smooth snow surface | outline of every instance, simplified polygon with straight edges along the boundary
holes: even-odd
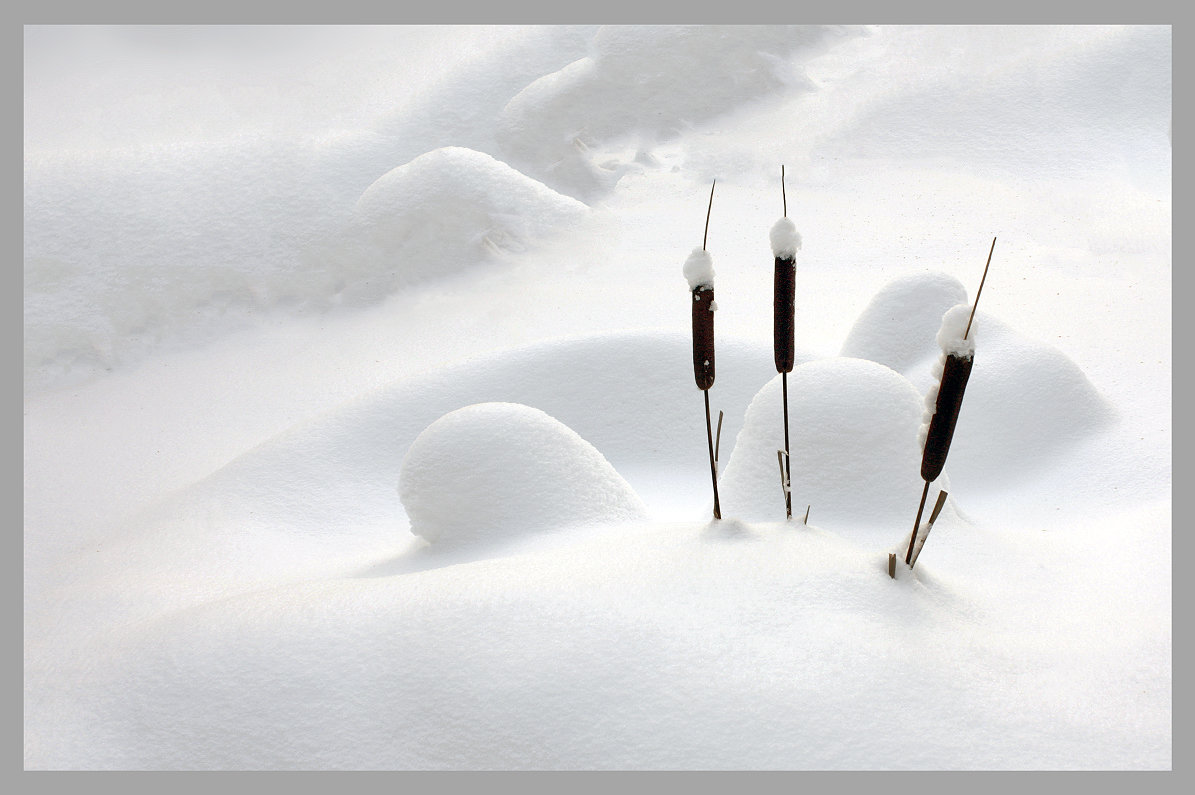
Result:
[[[581,202],[559,194],[484,153],[458,147],[449,147],[432,151],[381,176],[356,201],[351,243],[365,242],[358,273],[352,273],[356,291],[374,295],[388,294],[404,284],[466,270],[502,252],[521,251],[544,235],[577,222],[588,210]]]
[[[887,367],[859,359],[829,358],[796,366],[788,378],[792,499],[794,518],[798,523],[809,505],[812,524],[844,535],[887,536],[905,520],[910,498],[915,499],[920,489],[919,461],[914,444],[920,420],[920,397],[906,378]],[[752,400],[721,482],[722,515],[754,521],[776,521],[785,518],[776,451],[784,449],[781,378],[778,374]]]
[[[410,522],[411,532],[431,542],[447,546],[493,541],[575,525],[613,523],[645,518],[646,510],[640,499],[597,450],[570,429],[538,409],[511,403],[483,403],[459,409],[436,420],[415,439],[403,460],[398,490]]]
[[[794,222],[786,217],[780,219],[772,226],[769,235],[773,253],[775,258],[793,258],[800,249],[801,245],[801,239]]]
[[[24,764],[27,769],[1169,769],[1172,765],[1171,28],[1149,26],[142,28],[27,27],[24,35]],[[950,496],[915,566],[887,575],[887,553],[905,551],[921,491],[918,427],[939,373],[943,317],[954,341],[993,235],[1000,235],[968,344],[980,341],[939,488]],[[718,180],[709,244],[718,254],[718,382],[709,390],[723,520],[714,520],[703,394],[692,386],[691,296],[679,290],[677,264],[701,242],[709,185]],[[794,518],[786,520],[779,472],[784,423],[773,351],[773,256],[799,246],[803,271],[794,309],[795,369],[788,375]],[[713,282],[712,259],[698,248],[684,268],[690,287]],[[787,165],[787,212],[802,225],[778,223],[777,165]]]
[[[945,273],[934,271],[901,277],[884,286],[870,301],[848,333],[840,352],[842,356],[871,359],[901,372],[927,357],[937,357],[938,353],[932,342],[945,312],[951,307],[966,300],[966,289],[957,279]]]

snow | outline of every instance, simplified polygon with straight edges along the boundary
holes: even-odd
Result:
[[[691,290],[695,291],[700,288],[713,289],[715,271],[712,266],[712,257],[705,249],[697,248],[692,251],[685,261],[683,268],[683,273]]]
[[[556,229],[578,223],[588,208],[577,200],[559,194],[487,154],[460,147],[446,147],[428,152],[376,179],[357,200],[345,248],[351,251],[366,240],[365,250],[357,260],[337,267],[350,281],[350,289],[375,297],[393,294],[399,287],[421,280],[469,270],[499,254],[522,251]]]
[[[775,258],[784,259],[793,259],[801,246],[801,238],[792,219],[785,217],[780,219],[772,226],[769,235],[773,253]]]
[[[943,315],[936,340],[944,355],[952,355],[962,358],[973,358],[975,351],[979,324],[971,320],[975,308],[964,303],[951,308]]]
[[[788,378],[792,501],[795,520],[799,521],[808,505],[813,525],[849,537],[884,537],[905,523],[910,499],[915,499],[920,489],[919,460],[914,441],[920,419],[920,397],[906,378],[885,366],[859,359],[827,358],[798,364]],[[759,522],[785,519],[776,452],[784,449],[781,377],[776,374],[751,402],[719,486],[723,516]]]
[[[398,490],[413,533],[437,545],[454,546],[494,541],[581,524],[611,524],[645,518],[646,508],[630,486],[592,445],[545,412],[516,403],[482,403],[459,409],[436,420],[415,438],[403,460]]]
[[[24,766],[28,769],[1168,769],[1172,767],[1171,28],[1105,26],[201,28],[53,28],[25,28],[24,187]],[[940,362],[943,317],[954,341],[993,234],[1000,237],[972,332],[982,338],[939,486],[950,496],[914,568],[887,575],[887,553],[904,554],[920,494],[918,426]],[[722,520],[713,520],[703,396],[692,388],[691,308],[678,291],[674,263],[700,239],[704,217],[692,205],[718,177],[718,382],[706,395],[723,420],[718,461]],[[795,305],[796,366],[788,376],[794,518],[786,521],[777,458],[784,432],[772,342],[773,266],[763,231],[777,226],[776,163],[800,186],[803,280]]]
[[[870,359],[902,372],[913,366],[926,357],[938,355],[931,343],[940,327],[942,317],[949,308],[966,300],[966,289],[957,279],[942,271],[932,271],[896,278],[876,293],[855,322],[842,345],[839,355]]]

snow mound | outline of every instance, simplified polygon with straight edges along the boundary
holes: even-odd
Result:
[[[524,251],[546,236],[585,217],[588,208],[580,202],[557,193],[488,154],[461,147],[444,147],[427,153],[384,174],[366,189],[355,204],[352,231],[361,238],[360,288],[376,292],[457,272],[502,253]]]
[[[1054,464],[1067,449],[1107,428],[1115,413],[1076,363],[1058,349],[1026,338],[996,318],[979,311],[972,332],[982,327],[982,338],[975,351],[975,362],[963,401],[947,465],[955,485],[961,489],[987,490]]]
[[[801,64],[849,31],[830,26],[611,26],[600,29],[591,43],[591,54],[533,82],[509,101],[499,118],[495,134],[504,155],[528,173],[571,195],[592,195],[610,188],[624,172],[635,167],[634,156],[623,159],[612,155],[619,140],[629,140],[636,154],[693,126],[771,93],[792,86],[808,87]]]
[[[514,403],[483,403],[456,410],[435,421],[416,438],[403,461],[399,484],[400,497],[411,521],[411,531],[429,541],[447,545],[484,542],[550,531],[556,528],[583,524],[614,523],[645,518],[646,508],[630,486],[594,447],[566,426],[538,409]]]
[[[939,350],[934,344],[944,313],[952,307],[967,300],[966,288],[956,278],[940,272],[930,272],[894,280],[877,292],[850,330],[840,352],[840,356],[868,359],[902,372],[926,358],[938,356]]]
[[[829,358],[798,365],[789,377],[789,415],[793,514],[798,520],[810,505],[810,522],[826,529],[854,531],[861,525],[876,525],[889,533],[907,524],[921,487],[917,438],[922,412],[922,398],[905,378],[889,368],[861,359]],[[784,503],[776,451],[783,449],[783,414],[780,376],[775,376],[752,400],[719,486],[724,516],[754,521],[784,520]]]

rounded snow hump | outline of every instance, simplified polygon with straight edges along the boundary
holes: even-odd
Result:
[[[841,356],[872,360],[901,372],[925,359],[936,359],[939,349],[933,344],[944,314],[950,308],[967,300],[967,291],[958,279],[941,272],[930,272],[896,279],[880,289],[855,321],[840,351]]]
[[[402,464],[399,492],[414,534],[438,545],[449,546],[491,542],[550,531],[558,527],[621,522],[646,518],[646,508],[638,496],[595,447],[563,424],[542,411],[517,403],[480,403],[452,411],[431,424],[414,440]]]
[[[876,362],[850,358],[829,358],[798,365],[788,377],[792,501],[794,520],[798,522],[810,505],[810,524],[833,530],[855,530],[871,524],[889,533],[907,523],[910,501],[914,504],[923,484],[919,476],[920,454],[916,441],[922,417],[922,398],[904,376]],[[785,511],[777,452],[784,449],[781,379],[778,374],[756,394],[750,405],[719,486],[724,515],[751,521],[785,521]]]
[[[462,147],[447,147],[430,151],[380,177],[363,192],[354,209],[357,233],[362,236],[366,252],[363,270],[396,286],[459,272],[502,251],[523,251],[540,239],[586,215],[588,208],[580,202],[562,195],[487,154]]]

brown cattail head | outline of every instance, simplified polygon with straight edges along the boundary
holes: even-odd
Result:
[[[714,290],[712,286],[699,286],[692,290],[692,322],[694,375],[698,388],[704,391],[712,387],[715,377],[714,328],[714,314],[716,307],[714,300]]]
[[[794,309],[795,287],[795,259],[801,245],[801,239],[793,222],[784,216],[774,224],[770,232],[770,239],[774,256],[774,354],[776,370],[781,373],[791,372],[794,364]]]
[[[795,259],[791,257],[775,257],[774,289],[774,355],[776,370],[781,373],[792,372],[794,364],[794,335]]]
[[[938,391],[935,410],[927,432],[920,475],[927,482],[931,482],[939,476],[945,463],[959,414],[964,393],[975,358],[951,353],[945,357],[941,381]]]

